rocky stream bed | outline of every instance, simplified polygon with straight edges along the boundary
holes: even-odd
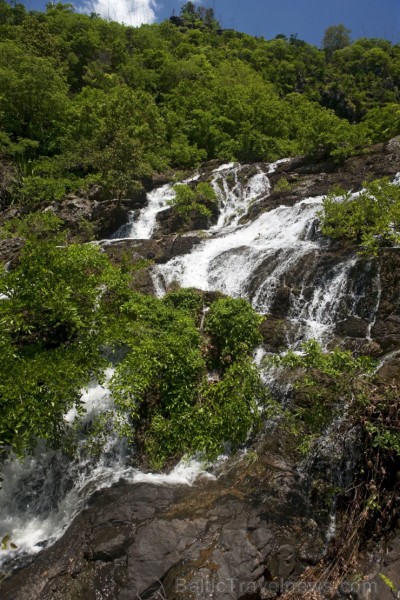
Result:
[[[336,508],[331,488],[350,489],[358,466],[360,446],[359,432],[343,419],[322,434],[312,457],[304,460],[295,452],[296,434],[282,433],[275,423],[266,423],[262,432],[239,453],[201,471],[193,481],[131,481],[123,476],[109,488],[105,482],[84,500],[84,507],[59,539],[35,555],[25,555],[17,565],[12,559],[4,564],[0,593],[3,600],[258,600],[282,596],[297,582],[292,598],[307,598],[315,583],[305,575],[333,552],[336,534]],[[131,238],[132,223],[143,217],[147,198],[139,195],[120,204],[91,197],[70,197],[52,208],[78,232],[82,216],[96,223],[98,239],[114,262],[148,260],[135,274],[131,286],[144,293],[162,293],[172,285],[196,283],[203,267],[206,275],[199,287],[209,294],[216,290],[249,298],[257,310],[268,315],[262,327],[264,352],[274,352],[314,336],[327,346],[341,346],[382,360],[379,373],[383,381],[400,383],[400,248],[383,249],[376,260],[359,258],[354,247],[323,240],[317,228],[319,200],[335,184],[356,192],[365,180],[386,176],[393,179],[400,170],[400,140],[370,148],[365,154],[347,160],[342,166],[299,158],[270,165],[233,166],[206,165],[196,177],[200,180],[224,178],[220,186],[227,219],[223,224],[215,214],[208,223],[190,220],[183,223],[165,203],[157,213],[148,239]],[[400,530],[395,527],[388,536],[366,547],[358,559],[359,579],[343,583],[335,597],[362,600],[388,600],[395,597],[384,577],[400,590]],[[0,258],[8,264],[18,259],[20,240],[0,241]],[[331,597],[330,583],[321,579],[315,589],[323,599]],[[281,242],[277,230],[267,233],[272,219],[281,219]],[[239,203],[236,212],[227,213],[228,198]],[[285,179],[285,192],[277,183]],[[108,239],[121,226],[120,233]]]

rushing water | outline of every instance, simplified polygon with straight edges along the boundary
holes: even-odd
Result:
[[[181,461],[169,474],[149,473],[143,472],[133,466],[132,456],[127,450],[124,440],[111,436],[97,461],[82,452],[79,458],[72,460],[59,452],[45,450],[40,444],[33,455],[22,461],[10,457],[3,466],[0,499],[0,540],[9,535],[8,549],[0,550],[0,567],[17,558],[22,559],[39,551],[59,538],[66,527],[83,508],[86,500],[93,492],[104,487],[108,487],[122,479],[131,483],[144,481],[159,484],[181,484],[190,485],[201,474],[206,477],[212,477],[204,468],[201,462],[194,458],[188,461]],[[103,386],[94,382],[82,395],[85,410],[83,416],[79,417],[74,409],[65,416],[66,421],[72,424],[78,419],[82,427],[97,415],[111,408],[113,403],[107,384],[112,374],[112,368],[106,374],[106,382]],[[17,548],[10,548],[11,542]]]
[[[357,306],[357,287],[362,288],[368,273],[368,266],[353,256],[339,257],[327,264],[323,259],[327,256],[327,248],[318,228],[318,214],[322,207],[323,197],[306,198],[291,206],[282,205],[263,212],[254,220],[246,223],[246,215],[253,204],[268,197],[270,190],[269,174],[275,170],[277,162],[263,171],[259,167],[257,173],[246,178],[240,165],[227,164],[220,167],[213,173],[213,185],[219,198],[220,213],[217,224],[209,229],[204,240],[189,254],[172,259],[167,264],[156,266],[153,271],[153,278],[156,291],[161,296],[174,282],[183,287],[192,287],[204,290],[217,290],[234,297],[244,297],[251,301],[257,311],[264,314],[272,312],[279,292],[290,284],[297,292],[290,291],[289,305],[286,316],[289,320],[301,324],[300,339],[314,338],[324,343],[330,338],[335,322],[347,314],[369,319],[379,303],[379,279],[371,295],[376,298],[374,308]]]
[[[153,268],[153,276],[156,289],[161,296],[173,282],[205,290],[218,290],[232,296],[248,298],[260,313],[272,311],[282,290],[290,289],[286,318],[300,325],[300,340],[313,337],[323,341],[329,339],[336,321],[349,315],[355,315],[372,323],[379,304],[380,294],[379,274],[375,278],[376,284],[372,294],[372,306],[366,306],[361,293],[366,276],[370,277],[368,264],[359,265],[355,256],[329,257],[329,250],[318,231],[318,214],[322,204],[322,197],[306,198],[291,206],[267,207],[253,221],[245,217],[253,205],[266,200],[270,193],[270,175],[281,161],[273,164],[249,169],[233,163],[221,166],[212,173],[212,184],[217,195],[220,209],[218,220],[206,233],[203,241],[190,253]],[[150,481],[161,484],[170,483],[191,484],[201,471],[209,477],[197,460],[179,464],[169,475],[143,473],[133,466],[132,457],[119,439],[111,438],[98,461],[83,458],[71,460],[57,452],[46,452],[39,446],[34,456],[21,461],[10,459],[3,465],[0,498],[0,541],[6,534],[17,549],[0,550],[0,563],[18,555],[30,555],[56,540],[95,490],[108,486],[122,478],[131,482]],[[116,235],[138,239],[151,237],[157,230],[157,215],[168,208],[174,193],[172,185],[168,184],[148,193],[148,204]],[[81,396],[87,410],[81,418],[72,410],[64,418],[72,425],[79,418],[82,425],[91,421],[94,416],[111,408],[113,403],[106,382],[113,375],[110,369],[103,387],[95,383]],[[255,357],[256,363],[260,363],[264,352],[260,348]],[[198,174],[186,183],[198,179]]]

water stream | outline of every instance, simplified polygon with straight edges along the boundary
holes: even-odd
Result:
[[[172,484],[190,485],[201,474],[205,477],[213,477],[205,469],[199,459],[183,460],[168,474],[144,472],[135,467],[132,452],[128,450],[124,440],[115,436],[110,436],[100,457],[96,459],[78,450],[77,457],[73,459],[57,451],[46,451],[41,443],[37,448],[35,454],[22,461],[11,457],[2,465],[2,478],[0,496],[0,541],[9,535],[7,549],[0,550],[0,568],[8,563],[10,569],[18,558],[20,562],[57,540],[76,515],[82,510],[87,499],[97,490],[108,487],[122,479],[128,482],[150,482],[158,484]],[[72,425],[78,420],[81,429],[97,415],[113,407],[113,401],[106,383],[113,374],[113,369],[107,369],[104,386],[94,382],[81,394],[84,405],[84,414],[79,416],[74,408],[65,415],[65,420]],[[85,441],[83,432],[81,444]],[[16,548],[10,547],[11,542]]]
[[[379,303],[380,293],[379,276],[376,277],[376,291],[371,294],[373,306],[365,307],[357,299],[356,291],[368,274],[366,266],[353,256],[332,256],[318,229],[318,217],[323,197],[306,198],[290,206],[266,206],[253,221],[245,217],[252,206],[267,199],[271,188],[269,176],[281,161],[273,164],[251,170],[236,164],[221,165],[212,173],[212,183],[218,198],[220,211],[217,223],[205,232],[203,241],[189,254],[172,259],[167,264],[154,267],[153,276],[156,289],[161,296],[174,281],[184,287],[194,287],[203,290],[218,290],[231,296],[248,298],[258,312],[265,314],[276,309],[277,299],[282,292],[289,289],[286,319],[301,325],[298,340],[315,338],[325,343],[331,335],[336,321],[350,314],[373,321]],[[0,564],[18,555],[30,555],[56,540],[84,505],[87,498],[96,490],[122,479],[129,481],[150,481],[161,484],[191,484],[200,472],[209,477],[198,460],[180,464],[169,474],[143,473],[133,466],[132,458],[121,440],[111,438],[100,458],[95,461],[82,458],[72,460],[56,452],[45,452],[40,445],[34,455],[21,462],[11,458],[3,465],[0,498],[0,540],[7,535],[16,547],[0,551]],[[167,209],[174,194],[172,185],[168,184],[148,193],[148,203],[123,230],[122,235],[137,239],[149,238],[157,232],[157,214]],[[103,387],[94,382],[81,396],[87,410],[81,418],[73,410],[64,417],[71,425],[77,418],[87,423],[97,414],[113,406],[106,382]],[[260,362],[264,353],[260,348],[255,360]],[[112,375],[111,369],[106,378]]]

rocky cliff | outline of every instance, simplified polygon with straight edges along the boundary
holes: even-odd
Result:
[[[360,431],[349,421],[339,420],[323,433],[314,459],[304,460],[296,450],[296,432],[280,431],[276,423],[267,423],[257,438],[248,441],[246,451],[215,466],[210,475],[204,474],[191,485],[138,483],[132,484],[122,481],[89,497],[86,507],[54,545],[43,550],[30,565],[5,574],[0,593],[5,600],[76,600],[80,599],[139,600],[260,600],[266,598],[350,598],[380,600],[393,597],[388,582],[400,590],[398,547],[400,535],[395,528],[379,542],[364,546],[364,554],[354,556],[356,579],[344,581],[338,592],[329,577],[307,578],[307,573],[322,572],[335,562],[335,538],[340,535],[335,528],[335,488],[351,489],[360,463]],[[359,259],[353,246],[326,242],[312,246],[319,233],[310,225],[306,233],[311,250],[297,260],[293,260],[275,286],[262,329],[265,352],[275,352],[305,335],[307,319],[293,318],[314,300],[315,288],[324,281],[324,290],[335,284],[336,265],[347,265],[345,291],[335,309],[329,343],[376,357],[385,357],[378,374],[389,385],[400,381],[400,249],[384,248],[377,259]],[[332,163],[311,163],[303,158],[280,163],[269,176],[269,190],[255,196],[239,219],[242,226],[282,206],[295,206],[305,198],[325,195],[334,184],[356,192],[365,180],[386,176],[393,178],[400,170],[400,140],[393,140],[384,146],[376,146],[338,166]],[[103,241],[102,246],[114,262],[149,260],[135,275],[131,285],[147,293],[154,293],[153,265],[164,265],[202,245],[202,235],[187,230],[168,207],[159,221],[162,225],[149,240],[120,239]],[[278,251],[261,259],[246,281],[246,294],[253,300],[283,257]],[[81,200],[68,199],[54,210],[77,226],[82,214]],[[265,166],[255,165],[243,169],[230,187],[245,186]],[[20,241],[14,240],[1,246],[3,260],[17,260]],[[98,230],[100,237],[119,227],[129,218],[126,210],[123,218],[112,221]],[[87,198],[83,201],[89,220],[94,219],[100,203]],[[207,181],[216,164],[202,168],[200,178]],[[164,272],[162,285],[169,286]],[[393,503],[400,501],[395,493]]]

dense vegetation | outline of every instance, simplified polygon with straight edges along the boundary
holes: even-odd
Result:
[[[183,289],[160,300],[136,294],[129,288],[133,266],[114,267],[96,245],[72,245],[59,232],[63,224],[48,212],[34,212],[62,199],[67,192],[100,186],[103,198],[127,198],[155,174],[188,169],[207,159],[266,161],[300,153],[339,161],[361,149],[366,143],[385,140],[400,132],[400,47],[382,39],[362,39],[351,42],[350,33],[342,26],[327,28],[321,50],[293,36],[267,40],[220,28],[212,12],[189,2],[182,7],[181,16],[160,24],[135,28],[103,20],[97,15],[76,14],[69,4],[49,4],[45,13],[25,10],[24,6],[0,1],[0,210],[17,205],[27,217],[6,222],[0,236],[26,238],[18,265],[0,275],[0,446],[24,455],[41,437],[54,446],[69,446],[74,436],[63,415],[74,406],[80,411],[80,391],[94,377],[101,379],[111,349],[125,352],[110,383],[115,398],[116,414],[105,414],[93,430],[99,440],[107,426],[133,436],[155,466],[162,466],[169,458],[201,449],[214,457],[226,441],[239,445],[259,420],[260,408],[266,404],[265,390],[250,359],[253,348],[259,343],[259,318],[245,301],[222,298],[212,303],[202,324],[203,296]],[[367,251],[375,252],[380,242],[397,241],[395,230],[399,222],[398,188],[385,181],[370,183],[355,200],[346,195],[337,203],[337,190],[324,201],[323,232],[358,243]],[[201,182],[195,186],[175,185],[174,209],[184,220],[195,214],[208,218],[215,213],[216,199],[212,186]]]
[[[360,253],[368,255],[376,255],[381,245],[400,244],[400,186],[391,182],[386,178],[365,183],[363,189],[356,194],[339,189],[335,189],[325,197],[321,214],[321,228],[323,233],[335,239],[341,239],[348,240],[360,246]]]
[[[351,43],[349,33],[342,25],[327,29],[321,50],[293,36],[280,35],[269,41],[230,30],[221,30],[211,11],[186,2],[179,18],[159,24],[135,28],[104,20],[95,14],[75,14],[70,4],[49,4],[45,13],[25,10],[24,5],[0,1],[0,206],[18,203],[30,209],[61,198],[68,190],[87,189],[99,182],[105,195],[121,198],[157,171],[189,168],[207,159],[270,160],[284,156],[305,153],[330,156],[338,160],[360,149],[369,141],[384,140],[400,132],[399,90],[400,72],[400,47],[382,39],[360,39]]]
[[[329,556],[313,569],[316,577],[322,572],[335,585],[354,572],[354,558],[369,538],[387,533],[395,527],[399,517],[398,490],[397,475],[400,463],[399,385],[393,381],[389,385],[376,375],[376,365],[370,357],[355,356],[349,351],[337,348],[325,353],[316,341],[311,340],[303,344],[301,353],[292,351],[266,360],[267,365],[273,364],[290,373],[293,384],[293,395],[291,404],[286,412],[286,424],[300,441],[298,449],[302,452],[319,451],[318,440],[321,431],[331,432],[332,437],[356,431],[362,436],[359,451],[358,471],[354,475],[353,485],[347,489],[330,487],[329,481],[317,480],[316,485],[320,498],[326,493],[328,511],[331,511],[333,497],[339,510],[336,541]]]
[[[113,266],[97,245],[66,244],[58,232],[61,222],[47,212],[43,216],[34,215],[8,228],[16,234],[25,231],[26,239],[18,265],[13,271],[0,273],[0,450],[12,449],[21,455],[33,449],[38,439],[45,439],[50,446],[72,447],[74,431],[63,416],[73,407],[81,413],[80,392],[94,376],[101,380],[113,350],[123,352],[124,358],[119,360],[110,384],[115,400],[115,411],[101,415],[100,422],[93,424],[94,442],[98,446],[104,432],[111,427],[132,439],[144,449],[152,465],[160,468],[169,458],[201,450],[211,457],[222,451],[224,441],[235,446],[244,441],[251,428],[256,425],[267,399],[265,389],[251,360],[252,349],[260,342],[259,326],[261,319],[244,300],[221,298],[211,303],[202,331],[200,327],[204,301],[200,293],[189,290],[174,291],[161,300],[135,293],[128,287],[133,272]],[[206,376],[211,369],[214,373],[213,379]]]

